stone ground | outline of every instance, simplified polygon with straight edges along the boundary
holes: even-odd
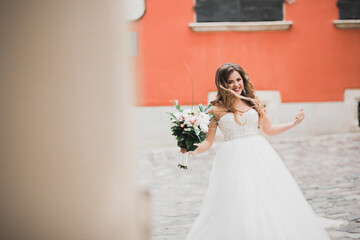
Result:
[[[330,219],[343,220],[345,224],[327,229],[332,240],[347,240],[360,239],[360,133],[345,134],[291,139],[269,140],[273,146],[279,153],[287,167],[293,175],[303,192],[310,205],[318,216]],[[150,191],[152,204],[152,240],[184,240],[198,213],[208,183],[208,179],[217,147],[220,143],[216,143],[210,150],[192,159],[188,171],[177,169],[178,148],[153,149],[148,151],[144,151],[138,155],[139,163],[139,182]]]

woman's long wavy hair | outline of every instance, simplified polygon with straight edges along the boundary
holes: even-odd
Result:
[[[217,69],[215,77],[215,82],[217,89],[217,96],[215,100],[210,103],[213,105],[219,103],[223,105],[227,110],[229,112],[234,112],[235,121],[239,124],[241,124],[237,117],[236,119],[237,114],[243,113],[233,105],[236,98],[239,98],[246,102],[247,104],[256,110],[259,116],[259,125],[262,121],[264,116],[264,107],[257,96],[255,94],[255,90],[253,84],[249,81],[249,76],[239,65],[231,63],[226,63]],[[245,93],[243,90],[240,95],[228,87],[228,78],[235,70],[242,76]]]

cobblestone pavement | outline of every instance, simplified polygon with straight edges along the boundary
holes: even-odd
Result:
[[[303,192],[306,198],[318,216],[330,219],[345,220],[343,225],[326,229],[333,240],[345,240],[360,239],[360,133],[345,134],[292,139],[270,140],[271,143],[281,156],[285,164],[293,175]],[[221,143],[217,143],[208,151],[191,160],[188,170],[181,170],[177,168],[178,149],[174,148],[155,149],[139,153],[139,182],[151,192],[152,206],[152,240],[184,240],[199,211],[202,199],[208,184],[208,179],[217,147]]]

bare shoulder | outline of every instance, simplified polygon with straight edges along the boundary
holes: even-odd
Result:
[[[217,103],[213,105],[211,109],[211,112],[215,114],[219,113],[220,112],[224,111],[225,107],[221,104],[219,103]]]
[[[217,103],[213,105],[211,111],[214,115],[216,120],[217,119],[220,119],[223,115],[227,113],[227,110],[221,103]]]

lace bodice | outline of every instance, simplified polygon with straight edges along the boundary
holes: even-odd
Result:
[[[250,136],[257,135],[259,134],[258,123],[258,113],[252,108],[246,112],[242,115],[242,119],[246,118],[246,123],[242,125],[238,124],[234,119],[234,114],[232,113],[228,113],[222,116],[218,122],[218,125],[225,138],[225,141],[233,140],[233,139],[246,137]]]

